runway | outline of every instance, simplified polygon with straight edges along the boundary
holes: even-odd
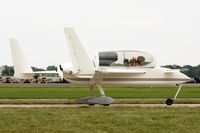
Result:
[[[193,108],[200,107],[200,104],[174,104],[170,106],[168,106],[165,104],[112,104],[109,106],[102,106],[100,105],[90,106],[83,104],[2,104],[1,106],[0,104],[0,108],[70,108],[87,107],[93,107],[91,108],[96,107],[142,107],[159,108],[161,107],[170,108],[184,107]]]
[[[58,87],[75,86],[75,87],[86,86],[87,88],[87,85],[75,85],[68,83],[46,83],[48,84],[43,83],[37,84],[39,83],[0,83],[0,86],[37,86],[35,87],[40,86],[48,86],[52,87],[53,86]],[[200,85],[200,83],[185,83],[187,84],[183,84],[183,86],[188,87],[199,87]],[[116,85],[104,85],[107,87],[111,87]],[[168,85],[171,86],[177,86],[175,85]]]

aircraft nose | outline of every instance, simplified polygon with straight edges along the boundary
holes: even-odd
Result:
[[[187,75],[185,78],[185,80],[190,81],[191,79],[191,77],[190,79]]]
[[[183,80],[186,82],[191,80],[191,78],[190,78],[186,75],[182,73],[181,73]]]

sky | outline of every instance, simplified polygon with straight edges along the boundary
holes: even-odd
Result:
[[[148,50],[153,51],[159,65],[174,64],[182,65],[186,64],[191,65],[196,65],[200,64],[199,54],[200,48],[200,0],[115,0],[0,0],[0,65],[12,65],[12,60],[9,45],[9,38],[17,38],[29,62],[33,66],[44,68],[49,65],[56,65],[64,63],[71,62],[66,39],[64,33],[63,27],[73,27],[77,33],[83,45],[91,58],[93,58],[95,51],[120,50]]]

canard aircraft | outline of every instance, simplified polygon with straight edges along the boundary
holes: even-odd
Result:
[[[155,57],[149,53],[144,51],[130,50],[108,51],[99,52],[95,53],[94,60],[90,59],[87,53],[76,34],[73,28],[68,27],[63,29],[64,30],[68,44],[70,54],[72,63],[64,64],[59,65],[57,71],[49,71],[33,72],[24,55],[16,39],[10,39],[10,44],[12,55],[15,72],[14,76],[23,79],[33,79],[33,74],[58,73],[62,79],[63,78],[73,84],[88,85],[90,89],[89,98],[84,98],[78,99],[76,102],[91,105],[99,104],[101,105],[108,106],[115,101],[110,97],[106,97],[105,93],[102,86],[106,85],[119,86],[149,86],[172,85],[177,85],[178,89],[174,97],[175,98],[169,98],[165,101],[167,105],[172,105],[178,94],[181,89],[183,83],[191,79],[183,74],[178,70],[174,70],[166,68],[157,67]],[[96,86],[99,90],[102,96],[95,98],[93,95],[93,88]]]

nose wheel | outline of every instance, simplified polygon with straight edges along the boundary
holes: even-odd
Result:
[[[171,105],[172,105],[174,100],[170,98],[169,97],[166,101],[166,104],[170,106]]]
[[[90,106],[94,106],[96,104],[87,104]]]
[[[103,104],[103,106],[109,106],[111,104]]]
[[[166,101],[166,104],[170,106],[170,104],[171,106],[178,95],[182,87],[182,85],[178,85],[179,87],[173,99],[172,98],[168,98]]]

